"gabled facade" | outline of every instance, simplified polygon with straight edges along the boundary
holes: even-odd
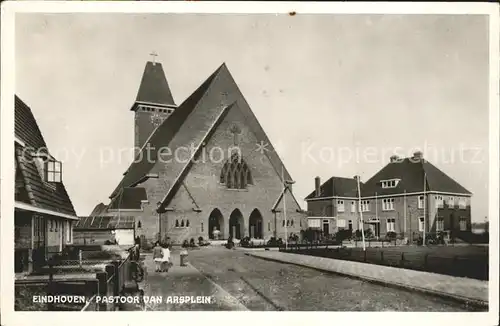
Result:
[[[16,272],[30,271],[44,265],[47,259],[52,255],[62,250],[65,245],[72,243],[72,233],[73,225],[78,219],[71,201],[63,183],[63,168],[62,163],[52,156],[44,140],[31,109],[20,99],[16,95],[15,100],[15,229],[15,268]]]
[[[362,209],[365,228],[369,227],[376,237],[383,237],[389,232],[394,232],[408,238],[414,238],[420,236],[424,231],[432,233],[443,231],[449,231],[454,233],[471,231],[471,199],[473,194],[424,158],[422,152],[417,152],[411,157],[405,158],[391,157],[389,163],[361,186],[361,205],[355,205]],[[334,199],[330,193],[324,195],[312,193],[306,199],[310,211],[317,212],[326,206],[326,201]],[[359,203],[357,196],[350,196],[352,192],[345,192],[345,198],[353,202]],[[341,220],[343,216],[336,214],[336,219]],[[360,213],[356,212],[357,219],[360,220]]]
[[[138,139],[146,139],[134,161],[123,175],[123,179],[112,193],[104,215],[116,215],[124,212],[135,217],[136,233],[146,241],[168,238],[177,243],[191,239],[212,238],[215,228],[219,231],[221,238],[250,236],[256,238],[284,237],[286,233],[299,233],[301,226],[307,223],[289,185],[285,190],[285,181],[292,180],[290,176],[224,63],[179,106],[175,106],[166,82],[155,86],[164,88],[154,94],[163,94],[162,98],[149,99],[144,81],[163,78],[146,76],[150,74],[160,74],[159,69],[152,69],[153,63],[148,61],[137,98],[143,103],[161,102],[171,109],[159,125],[154,111],[135,111],[136,119],[143,119],[141,125],[134,130],[140,134]],[[286,223],[283,211],[283,199],[286,200]],[[136,101],[132,108],[141,107]],[[140,193],[140,206],[137,198]],[[144,118],[137,118],[140,113]]]

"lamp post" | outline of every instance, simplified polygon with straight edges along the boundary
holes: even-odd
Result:
[[[158,202],[157,204],[158,222],[159,228],[158,237],[158,241],[161,242],[161,215],[163,211],[162,207],[161,202]]]

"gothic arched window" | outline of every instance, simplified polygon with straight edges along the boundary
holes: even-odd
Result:
[[[139,227],[139,230],[142,226],[141,221],[138,221],[137,226],[138,229]]]
[[[228,189],[246,189],[248,184],[253,184],[253,181],[249,167],[246,163],[237,153],[233,153],[230,159],[224,163],[220,176],[220,183],[225,184]]]
[[[190,223],[189,224],[189,220],[187,220],[186,225],[186,227],[189,227]]]
[[[184,227],[184,220],[182,220],[181,223],[181,227]]]
[[[179,222],[176,218],[175,227],[179,227]]]

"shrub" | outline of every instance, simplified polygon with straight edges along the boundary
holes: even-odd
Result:
[[[392,241],[396,240],[397,236],[396,232],[390,231],[391,232],[387,232],[386,237],[386,238],[388,241]]]
[[[348,229],[342,229],[337,232],[335,237],[336,241],[337,242],[341,242],[345,240],[348,240],[352,238],[352,231]]]
[[[251,246],[251,244],[250,237],[243,237],[245,238],[241,239],[240,244],[242,247],[247,247]]]

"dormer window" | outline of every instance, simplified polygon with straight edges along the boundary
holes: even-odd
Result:
[[[50,160],[45,162],[44,171],[45,169],[45,180],[48,182],[53,182],[58,183],[62,182],[62,163],[58,161],[52,160]]]
[[[381,183],[382,188],[395,188],[398,184],[400,180],[401,179],[393,179],[389,180],[382,180]]]

